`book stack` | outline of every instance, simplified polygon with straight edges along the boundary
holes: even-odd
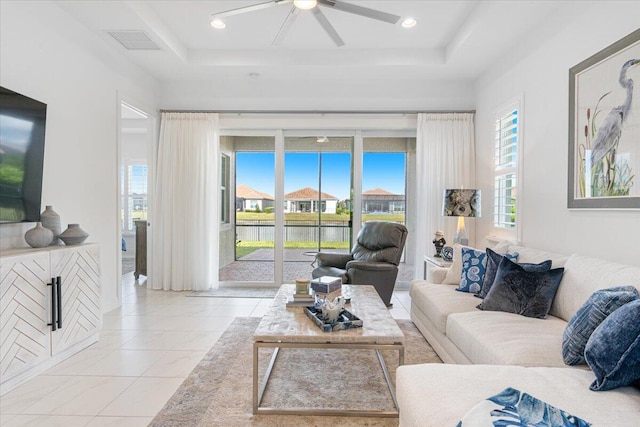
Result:
[[[327,276],[323,276],[318,278],[312,279],[310,283],[312,291],[315,291],[318,297],[327,298],[331,300],[337,296],[341,296],[341,288],[342,283],[341,278],[337,277]]]
[[[316,300],[315,297],[315,292],[311,288],[308,293],[294,293],[291,298],[289,296],[286,306],[313,306]]]

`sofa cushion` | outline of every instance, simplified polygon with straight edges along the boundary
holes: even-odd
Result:
[[[606,317],[625,304],[640,297],[637,289],[631,286],[620,286],[597,291],[589,297],[585,303],[569,321],[563,335],[562,351],[564,360],[567,365],[585,364],[584,351],[588,340],[595,329]]]
[[[560,268],[539,272],[531,272],[504,257],[499,265],[495,280],[486,297],[477,307],[482,310],[495,311],[504,311],[518,314],[529,317],[543,318],[547,315],[560,282],[564,269]]]
[[[640,378],[640,300],[634,300],[617,309],[604,320],[594,331],[588,341],[585,350],[585,359],[596,376],[596,380],[590,385],[591,390],[600,391],[609,390],[630,385]]]
[[[551,308],[550,314],[568,321],[595,291],[616,286],[631,285],[640,290],[640,267],[630,266],[599,259],[573,254],[565,265],[565,272]]]
[[[550,316],[545,319],[531,318],[504,312],[477,311],[451,314],[446,321],[446,335],[469,359],[473,364],[493,364],[504,365],[515,364],[525,366],[565,366],[561,351],[562,334],[566,326],[566,321]]]
[[[419,305],[422,311],[433,324],[441,333],[445,333],[446,329],[447,318],[451,313],[455,313],[471,311],[477,311],[475,308],[478,300],[468,293],[455,292],[455,285],[429,284],[426,283],[419,285],[412,283],[411,292],[411,297],[414,304]]]
[[[460,281],[457,291],[476,293],[480,291],[483,283],[486,268],[487,256],[485,252],[475,249],[464,247],[461,249],[462,267]]]
[[[517,261],[519,254],[517,253],[501,255],[488,248],[487,249],[487,266],[481,291],[474,296],[484,299],[494,282],[498,267],[503,257],[506,257],[513,261]],[[552,263],[549,259],[538,264],[526,263],[518,263],[527,271],[548,271],[550,268]]]
[[[518,262],[523,263],[531,263],[535,264],[540,263],[546,260],[551,260],[552,264],[551,268],[563,267],[569,258],[568,255],[547,251],[529,247],[514,245],[510,245],[507,253],[518,253]]]
[[[508,387],[516,388],[590,422],[595,427],[613,426],[618,427],[637,427],[640,416],[640,390],[630,387],[610,391],[606,393],[593,393],[588,387],[593,378],[591,371],[565,367],[561,368],[508,366],[434,364],[401,365],[397,370],[397,398],[400,409],[400,426],[405,427],[444,426],[455,426],[459,419],[480,401]]]

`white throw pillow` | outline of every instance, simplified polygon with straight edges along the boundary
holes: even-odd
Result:
[[[445,277],[442,283],[445,284],[457,285],[460,283],[462,271],[462,255],[461,251],[463,246],[459,244],[454,244],[453,249],[453,263],[447,272]]]

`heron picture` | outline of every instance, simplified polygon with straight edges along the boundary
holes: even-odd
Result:
[[[570,72],[570,116],[572,120],[570,140],[570,168],[569,207],[622,208],[640,208],[640,120],[640,83],[640,71],[640,29],[572,68]]]

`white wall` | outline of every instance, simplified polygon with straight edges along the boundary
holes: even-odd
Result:
[[[474,94],[472,82],[419,80],[359,80],[346,83],[335,80],[329,74],[327,79],[310,84],[265,78],[268,84],[259,88],[251,82],[238,78],[236,82],[222,87],[215,87],[203,81],[175,81],[163,83],[161,91],[161,104],[164,109],[245,110],[283,110],[332,111],[349,110],[353,111],[392,110],[409,111],[468,110],[474,108]]]
[[[148,162],[148,158],[147,133],[136,133],[124,132],[121,137],[121,142],[122,146],[121,156],[123,160],[131,160]]]
[[[519,193],[521,204],[519,214],[522,241],[525,245],[565,253],[578,253],[640,266],[640,211],[567,210],[568,112],[569,69],[583,60],[637,29],[640,22],[640,2],[594,2],[574,7],[571,20],[550,20],[549,25],[558,25],[560,30],[552,36],[547,36],[544,28],[530,40],[514,48],[514,60],[499,65],[477,81],[477,105],[476,128],[478,182],[485,195],[492,195],[493,116],[496,109],[517,96],[523,95],[523,161]],[[491,215],[485,215],[477,221],[476,236],[480,243],[483,237],[494,233]],[[491,212],[492,196],[483,198],[483,212]],[[640,85],[636,81],[635,96],[640,96]]]
[[[117,234],[119,223],[116,207],[118,194],[117,181],[117,166],[118,96],[124,96],[138,100],[151,108],[155,108],[154,92],[158,90],[154,79],[128,64],[125,59],[112,51],[91,50],[94,36],[51,2],[10,2],[2,1],[0,7],[0,85],[48,104],[42,205],[52,205],[61,216],[64,230],[67,223],[79,223],[90,235],[88,241],[99,243],[101,248],[101,265],[103,292],[103,311],[108,311],[118,306],[118,254],[120,250]],[[24,231],[33,225],[0,225],[2,236],[2,249],[13,247],[26,247],[23,237]]]

